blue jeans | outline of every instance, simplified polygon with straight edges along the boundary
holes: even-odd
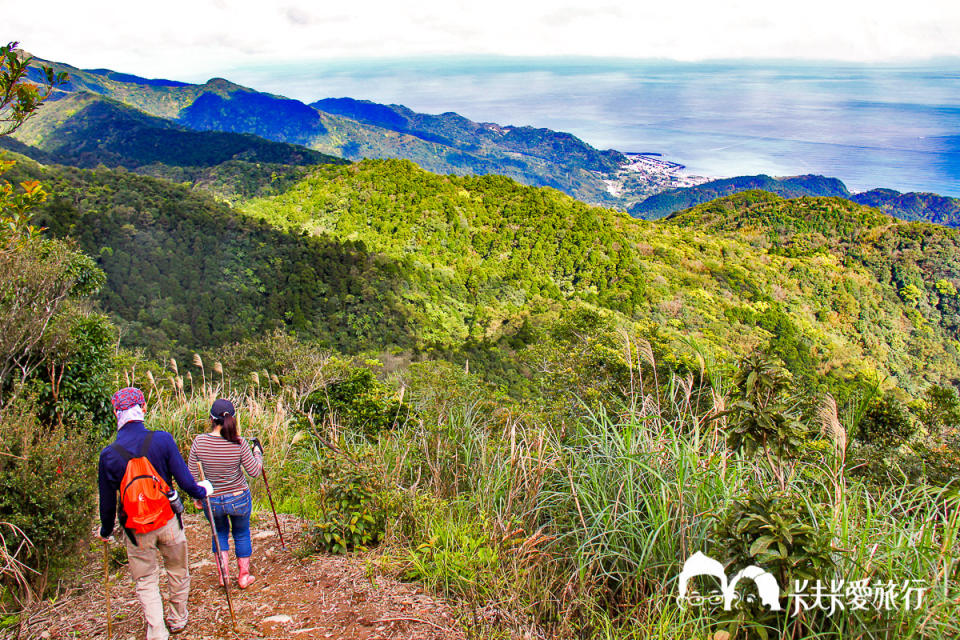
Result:
[[[252,497],[250,491],[246,490],[240,495],[227,495],[210,497],[209,502],[217,532],[221,551],[228,551],[231,532],[233,536],[236,558],[246,558],[252,556],[252,547],[250,531],[250,518],[252,510]],[[216,543],[211,539],[213,550],[216,553]]]

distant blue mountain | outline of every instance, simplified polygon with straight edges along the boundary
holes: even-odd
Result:
[[[930,193],[919,193],[915,192],[903,193],[889,189],[876,189],[855,195],[850,198],[857,203],[877,208],[891,215],[908,220],[919,220],[937,223],[949,226],[960,227],[960,199],[948,197]]]
[[[812,196],[841,197],[860,204],[877,208],[890,215],[901,219],[927,221],[949,226],[960,227],[960,199],[929,193],[902,193],[889,189],[879,189],[852,195],[843,182],[837,179],[816,175],[776,178],[765,175],[755,175],[710,181],[697,186],[670,190],[651,196],[629,208],[629,213],[635,217],[657,219],[718,198],[757,189],[777,194],[785,198]]]
[[[212,91],[202,93],[188,106],[179,112],[178,122],[196,130],[251,133],[268,139],[306,145],[311,143],[315,138],[327,132],[318,111],[301,102],[237,88],[225,95]],[[206,84],[214,86],[218,83],[230,84],[216,78]]]
[[[647,219],[657,219],[714,199],[750,190],[763,190],[788,198],[807,196],[850,197],[850,193],[842,181],[838,179],[815,175],[809,175],[781,178],[776,178],[764,174],[752,176],[743,176],[711,181],[692,187],[671,189],[649,197],[629,208],[628,212],[635,217]]]

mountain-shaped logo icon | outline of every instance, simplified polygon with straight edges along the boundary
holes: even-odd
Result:
[[[783,610],[780,604],[780,588],[774,576],[756,565],[751,565],[738,572],[728,581],[725,569],[721,563],[697,551],[685,561],[678,582],[678,599],[682,607],[688,601],[687,588],[691,579],[701,576],[715,577],[720,582],[720,590],[723,600],[724,610],[730,611],[734,600],[741,598],[736,589],[741,580],[748,579],[754,582],[759,600],[773,611]]]

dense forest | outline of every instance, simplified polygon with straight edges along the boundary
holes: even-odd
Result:
[[[954,230],[920,223],[904,223],[843,199],[785,199],[757,191],[715,201],[660,223],[639,222],[622,213],[590,207],[554,191],[524,187],[504,178],[436,176],[403,161],[369,161],[344,167],[318,167],[301,179],[292,178],[279,195],[242,201],[237,211],[189,188],[120,171],[42,167],[23,160],[11,175],[43,181],[51,193],[34,218],[56,235],[73,237],[107,274],[107,285],[99,300],[123,328],[126,342],[158,354],[183,355],[187,350],[222,345],[279,328],[351,353],[391,350],[413,354],[481,348],[499,353],[530,340],[538,317],[579,303],[606,313],[610,320],[643,332],[668,351],[682,352],[690,339],[713,357],[727,360],[758,346],[769,346],[807,381],[895,376],[899,386],[912,391],[957,375],[959,243]]]

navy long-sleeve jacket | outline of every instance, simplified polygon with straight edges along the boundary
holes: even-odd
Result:
[[[193,498],[200,499],[206,495],[204,489],[198,485],[188,468],[172,436],[165,431],[155,431],[146,456],[161,477],[172,487],[171,478],[175,479],[178,486]],[[101,451],[98,467],[98,476],[100,503],[101,537],[109,537],[113,531],[117,513],[117,496],[126,467],[126,461],[109,446]],[[115,441],[135,457],[139,455],[140,449],[148,431],[142,421],[133,421],[127,423],[119,430]]]

